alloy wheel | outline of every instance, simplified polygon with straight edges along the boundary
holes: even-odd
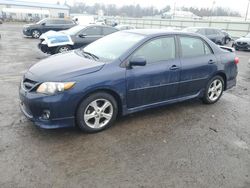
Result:
[[[223,90],[223,84],[221,80],[219,79],[215,79],[210,85],[208,91],[208,98],[212,101],[216,101],[220,96]]]
[[[59,49],[59,53],[61,53],[66,52],[70,50],[69,48],[65,46],[66,47],[62,47]]]
[[[35,29],[32,33],[32,36],[35,38],[39,38],[40,36],[40,32],[36,30]]]
[[[108,100],[104,99],[96,99],[89,104],[85,110],[84,115],[84,120],[87,126],[91,127],[89,128],[99,129],[105,126],[109,123],[113,116],[114,108],[113,110],[113,105]]]

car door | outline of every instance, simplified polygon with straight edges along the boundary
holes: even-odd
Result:
[[[54,25],[53,26],[55,31],[59,31],[67,29],[65,22],[65,20],[61,19],[55,19],[54,21]]]
[[[75,47],[77,48],[85,46],[98,39],[102,37],[102,30],[101,26],[92,26],[88,27],[83,30],[77,34],[75,43]]]
[[[181,62],[180,85],[178,93],[181,96],[195,95],[200,91],[205,88],[207,82],[210,77],[217,69],[217,60],[212,50],[208,44],[202,38],[198,37],[187,36],[183,35],[178,37],[179,44],[179,48],[181,52],[180,62]]]
[[[130,69],[126,69],[127,95],[127,108],[133,108],[137,107],[165,101],[172,99],[174,99],[177,94],[178,87],[180,76],[180,62],[178,58],[177,58],[175,41],[176,41],[174,36],[162,36],[164,37],[155,38],[147,42],[139,48],[131,55],[130,59],[141,57],[146,59],[146,66],[135,66]]]

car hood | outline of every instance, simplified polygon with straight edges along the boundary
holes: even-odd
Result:
[[[242,37],[236,40],[234,41],[239,42],[250,42],[250,38]]]
[[[79,76],[95,72],[100,70],[105,64],[106,63],[95,61],[90,59],[84,58],[81,54],[80,50],[76,50],[67,53],[55,55],[45,59],[32,66],[28,71],[26,75],[31,79],[35,81],[41,82],[48,81],[62,81],[70,79]]]

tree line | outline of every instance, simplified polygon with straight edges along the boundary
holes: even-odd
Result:
[[[153,16],[160,15],[164,12],[171,11],[175,11],[168,5],[166,6],[160,10],[159,10],[152,6],[150,7],[141,7],[139,4],[135,5],[126,5],[119,7],[113,4],[103,5],[105,4],[99,4],[97,3],[93,5],[88,5],[84,3],[77,3],[70,7],[70,12],[73,13],[82,13],[93,14],[97,14],[99,10],[105,11],[104,12],[106,16],[120,16],[137,17],[139,18],[145,16]],[[206,8],[181,7],[175,9],[178,10],[189,11],[200,17],[207,16],[240,16],[239,12],[233,11],[229,9],[218,7],[212,9],[210,8]]]

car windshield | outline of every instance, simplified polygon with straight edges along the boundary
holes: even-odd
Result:
[[[76,34],[86,27],[87,26],[80,25],[76,25],[78,26],[75,26],[67,30],[64,30],[63,33],[65,33],[69,35],[75,35]]]
[[[37,22],[36,24],[40,24],[44,23],[47,19],[46,17],[45,19],[43,19]]]
[[[116,32],[100,39],[92,43],[83,49],[83,51],[89,53],[93,54],[99,58],[101,60],[106,61],[110,61],[114,60],[118,58],[129,49],[145,37],[145,36],[137,34],[126,32]]]

